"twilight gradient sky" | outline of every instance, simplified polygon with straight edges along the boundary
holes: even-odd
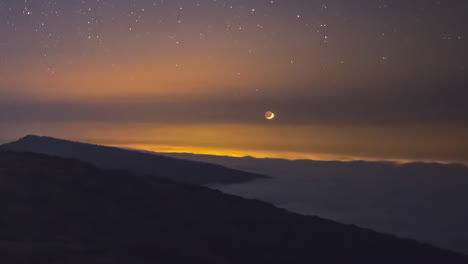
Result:
[[[355,0],[151,0],[0,0],[0,143],[33,133],[96,143],[161,151],[178,151],[243,156],[330,159],[374,159],[427,160],[468,162],[468,0]],[[273,121],[266,121],[263,114],[270,109],[279,117]]]

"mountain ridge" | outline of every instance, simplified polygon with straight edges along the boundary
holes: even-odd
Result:
[[[13,151],[38,153],[62,157],[72,158],[84,161],[106,169],[128,169],[140,174],[151,174],[181,182],[196,184],[222,184],[246,182],[257,179],[265,179],[270,177],[259,174],[245,172],[210,163],[192,161],[129,150],[113,147],[77,142],[45,136],[28,135],[16,141],[0,145],[0,151],[12,150]],[[196,175],[196,177],[189,177],[186,175]]]
[[[0,209],[0,262],[9,264],[30,263],[36,264],[121,263],[184,263],[231,264],[238,263],[257,264],[308,263],[312,262],[327,263],[427,263],[432,264],[441,263],[468,263],[467,256],[414,241],[383,234],[349,225],[345,225],[317,217],[295,214],[266,203],[225,194],[202,186],[178,183],[152,176],[135,175],[125,171],[105,170],[78,160],[54,157],[41,154],[0,151]]]

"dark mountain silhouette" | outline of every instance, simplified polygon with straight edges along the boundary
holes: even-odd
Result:
[[[0,263],[66,264],[123,263],[145,264],[150,263],[233,263],[272,264],[279,263],[412,263],[468,263],[468,257],[409,240],[405,240],[352,226],[343,225],[316,217],[295,214],[262,202],[232,196],[200,186],[177,183],[151,176],[135,175],[125,171],[103,170],[80,161],[30,153],[0,152]]]
[[[10,150],[20,152],[27,152],[38,153],[69,158],[73,158],[90,163],[99,167],[107,169],[128,169],[136,173],[155,175],[165,178],[180,182],[198,184],[221,183],[236,183],[249,181],[255,179],[268,177],[257,174],[244,172],[217,165],[173,158],[117,148],[75,142],[47,137],[36,136],[30,135],[11,143],[5,144],[0,146],[0,151]]]
[[[210,186],[231,194],[261,200],[297,213],[317,215],[343,223],[354,224],[381,232],[388,233],[429,243],[444,248],[468,254],[468,167],[460,164],[420,163],[399,164],[387,162],[353,161],[348,162],[300,160],[262,159],[247,157],[243,158],[175,153],[160,153],[173,157],[217,164],[239,170],[272,176],[271,180],[257,181],[241,184]]]

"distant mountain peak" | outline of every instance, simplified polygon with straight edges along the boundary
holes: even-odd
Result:
[[[66,141],[74,143],[78,143],[80,142],[75,142],[64,139],[62,139],[46,136],[37,135],[29,134],[17,140],[16,142],[21,141],[38,140],[47,140],[62,141]],[[81,143],[79,144],[83,144],[85,143]]]
[[[10,143],[0,145],[0,151],[30,152],[80,160],[105,169],[122,169],[129,170],[135,173],[140,174],[152,175],[180,182],[196,184],[218,184],[239,183],[267,177],[262,175],[245,172],[209,163],[192,161],[167,157],[159,155],[117,148],[77,142],[45,136],[32,135],[28,135],[18,140]]]
[[[66,141],[68,140],[60,139],[52,137],[37,135],[29,134],[21,138],[16,141],[10,143],[25,142],[44,141]]]
[[[27,135],[19,139],[18,141],[33,139],[37,139],[42,138],[42,136],[30,134]]]

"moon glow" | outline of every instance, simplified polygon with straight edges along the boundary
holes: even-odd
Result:
[[[269,120],[271,120],[275,119],[275,115],[276,116],[273,112],[269,111],[265,113],[265,118]]]

